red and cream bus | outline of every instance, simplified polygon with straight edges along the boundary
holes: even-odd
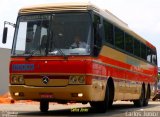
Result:
[[[133,31],[122,21],[108,11],[103,9],[101,9],[90,3],[65,3],[63,4],[53,4],[33,6],[20,9],[15,27],[15,32],[11,55],[10,70],[10,82],[9,89],[12,97],[16,100],[34,100],[40,102],[40,110],[44,112],[48,111],[49,106],[49,102],[67,103],[71,101],[80,102],[84,104],[89,102],[92,107],[103,112],[112,106],[113,101],[119,100],[126,101],[133,101],[134,105],[139,107],[148,105],[149,99],[153,97],[156,91],[157,73],[157,55],[156,48],[151,44]],[[6,42],[7,32],[7,27],[4,28],[3,42]],[[74,47],[77,43],[82,45]],[[74,38],[79,37],[79,40]]]

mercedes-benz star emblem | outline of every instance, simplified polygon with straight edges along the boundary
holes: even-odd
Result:
[[[45,75],[42,79],[42,81],[44,84],[48,84],[49,80],[50,79],[46,76]]]

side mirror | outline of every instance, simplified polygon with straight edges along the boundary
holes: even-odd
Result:
[[[7,40],[7,38],[8,28],[6,27],[4,27],[3,34],[2,43],[5,44]]]
[[[5,44],[7,40],[7,37],[8,29],[5,25],[7,24],[14,27],[15,29],[16,24],[10,23],[12,22],[4,21],[4,27],[3,34],[2,43]]]

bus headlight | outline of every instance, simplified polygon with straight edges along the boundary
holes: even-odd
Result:
[[[70,76],[69,79],[69,84],[85,84],[85,76]]]
[[[11,75],[11,84],[24,84],[24,80],[23,75]]]
[[[17,83],[17,77],[15,76],[11,76],[11,83]]]
[[[85,79],[84,76],[79,76],[78,81],[80,84],[84,84],[85,83]]]

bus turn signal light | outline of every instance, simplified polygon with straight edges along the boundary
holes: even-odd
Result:
[[[72,93],[72,95],[71,93],[72,97],[83,97],[83,93]]]
[[[19,97],[23,97],[24,95],[24,93],[22,92],[16,92],[15,91],[14,96]]]

